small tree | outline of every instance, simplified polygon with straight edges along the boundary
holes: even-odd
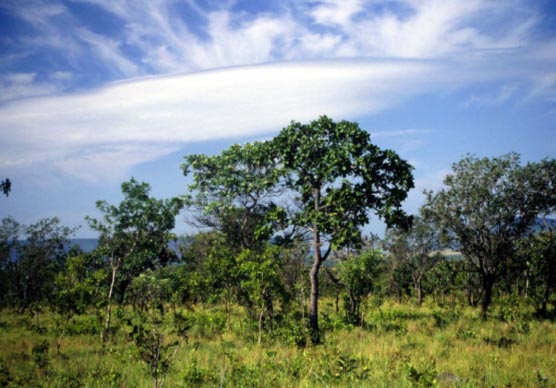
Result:
[[[89,258],[85,255],[69,257],[66,262],[64,270],[58,273],[55,280],[55,289],[51,303],[60,316],[58,324],[59,334],[56,345],[57,353],[60,355],[61,343],[68,325],[73,320],[74,316],[85,312],[87,307],[91,305],[95,292],[96,283],[92,275],[89,270]]]
[[[149,196],[150,185],[146,183],[140,183],[133,179],[122,184],[123,200],[118,206],[110,205],[104,201],[97,201],[97,207],[104,215],[102,220],[86,217],[91,229],[100,232],[98,251],[107,259],[111,272],[110,284],[108,289],[106,313],[104,327],[101,331],[101,342],[107,341],[110,325],[113,294],[117,278],[121,271],[121,300],[123,300],[125,289],[134,278],[147,269],[152,269],[166,264],[175,258],[175,253],[169,248],[169,243],[176,236],[171,232],[175,225],[175,218],[184,204],[180,198],[159,200]]]
[[[23,230],[24,243],[18,244],[17,259],[13,264],[12,273],[14,285],[15,299],[19,305],[19,309],[22,313],[30,307],[38,308],[41,303],[51,295],[54,288],[54,280],[57,273],[63,266],[66,259],[70,243],[69,239],[76,229],[62,226],[58,217],[43,219],[34,224],[22,228]]]
[[[141,294],[143,307],[138,312],[137,320],[133,326],[130,336],[134,342],[141,360],[147,364],[149,372],[153,380],[153,388],[162,388],[173,359],[180,347],[184,333],[180,332],[177,337],[170,331],[164,329],[165,313],[163,305],[169,295],[169,280],[157,278],[154,273],[148,271],[133,279],[131,287],[137,292]]]
[[[277,259],[281,254],[279,247],[270,245],[267,245],[264,250],[258,251],[244,250],[237,258],[242,289],[246,291],[250,302],[254,304],[258,311],[258,343],[261,343],[264,326],[265,316],[272,326],[273,322],[273,301],[277,295],[283,295],[285,291],[279,275],[279,264]]]
[[[192,174],[193,182],[188,188],[195,195],[190,198],[189,204],[196,212],[196,223],[218,233],[219,241],[209,251],[204,264],[205,268],[210,269],[207,274],[209,279],[214,280],[214,284],[220,284],[225,289],[227,310],[229,319],[229,306],[233,290],[241,291],[241,278],[238,257],[247,254],[256,257],[265,257],[266,245],[285,217],[285,212],[273,202],[283,190],[279,184],[280,171],[271,142],[257,142],[252,144],[233,145],[218,155],[208,156],[200,154],[187,156],[182,168],[185,175]],[[270,298],[273,294],[268,294],[265,298]],[[273,303],[267,300],[268,306]]]
[[[368,249],[359,254],[351,255],[339,264],[338,269],[338,273],[340,281],[345,288],[348,298],[348,302],[346,306],[347,318],[353,323],[363,323],[363,314],[361,310],[361,305],[363,298],[371,293],[375,288],[381,265],[383,260],[382,253],[375,249]]]

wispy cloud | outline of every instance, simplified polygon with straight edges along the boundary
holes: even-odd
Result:
[[[152,78],[116,84],[90,93],[19,101],[0,107],[0,166],[14,168],[41,164],[88,180],[112,174],[115,178],[132,165],[157,158],[173,151],[186,142],[255,136],[277,131],[292,119],[304,121],[325,113],[337,118],[342,118],[375,113],[411,95],[413,88],[400,89],[401,84],[418,83],[437,70],[439,65],[429,63],[382,61],[333,61],[327,62],[287,63],[250,67],[244,67],[178,76]],[[125,163],[114,163],[117,156]]]
[[[71,74],[63,72],[58,72],[51,74],[48,80],[40,81],[36,81],[37,74],[33,72],[31,73],[8,73],[0,76],[0,102],[5,101],[14,100],[25,97],[32,97],[48,95],[60,92],[62,89],[62,85],[71,78]]]
[[[501,2],[477,0],[406,0],[394,1],[333,0],[292,2],[278,7],[283,11],[251,13],[234,11],[235,2],[197,3],[193,1],[180,3],[170,0],[139,2],[120,0],[75,0],[74,4],[86,3],[103,10],[117,20],[120,28],[105,36],[84,27],[70,7],[58,2],[36,0],[27,5],[8,1],[7,9],[33,27],[37,33],[21,40],[25,47],[37,47],[46,44],[73,58],[78,67],[83,56],[101,69],[109,80],[122,79],[133,75],[188,72],[232,66],[260,64],[272,61],[369,57],[437,59],[457,58],[461,61],[466,55],[471,61],[476,53],[502,49],[509,50],[538,45],[534,32],[539,20],[538,12],[524,1],[516,0]],[[202,22],[194,28],[191,22],[192,18]]]
[[[518,85],[502,85],[498,90],[493,93],[491,91],[487,94],[477,95],[473,95],[468,98],[463,104],[464,108],[481,107],[488,107],[500,105],[507,102],[512,98],[515,97],[519,90]]]
[[[263,136],[284,126],[290,119],[308,120],[325,113],[337,118],[351,118],[372,114],[393,106],[411,96],[429,93],[450,93],[482,82],[504,84],[497,92],[469,97],[469,106],[505,103],[519,95],[554,102],[555,94],[556,39],[537,33],[543,16],[525,0],[492,1],[460,0],[337,0],[276,2],[273,11],[237,11],[235,2],[207,2],[163,0],[142,2],[127,0],[75,0],[71,2],[36,0],[23,3],[7,0],[0,7],[29,27],[26,33],[10,38],[10,54],[0,62],[0,101],[0,169],[40,165],[90,181],[106,175],[117,177],[131,166],[166,155],[188,142],[247,136]],[[75,5],[88,5],[112,22],[109,34],[84,23]],[[46,67],[23,72],[14,70],[22,59],[42,52],[46,46],[50,50]],[[374,134],[379,137],[424,135],[423,130],[416,129]],[[79,89],[84,78],[101,88],[78,94],[61,94],[65,91]],[[407,147],[419,147],[421,139],[413,139]]]

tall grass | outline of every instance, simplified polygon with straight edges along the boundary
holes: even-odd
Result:
[[[550,321],[534,319],[524,306],[519,306],[508,312],[508,305],[497,306],[488,321],[481,320],[477,310],[461,306],[443,308],[431,303],[418,307],[386,300],[380,308],[367,309],[362,327],[347,324],[341,315],[336,314],[332,305],[325,300],[322,304],[322,324],[325,331],[324,344],[317,346],[298,346],[303,330],[284,318],[281,324],[290,328],[276,327],[274,331],[265,333],[262,344],[257,344],[257,327],[240,307],[234,306],[228,322],[224,306],[199,307],[182,311],[188,322],[187,339],[183,341],[171,363],[165,386],[174,387],[421,387],[556,387],[556,324]],[[114,339],[105,347],[101,347],[94,316],[83,316],[70,323],[61,347],[61,354],[56,354],[56,316],[44,311],[37,322],[36,318],[3,311],[0,320],[0,386],[21,387],[153,387],[153,382],[145,363],[141,361],[135,344],[130,338],[130,310],[123,309],[116,315]],[[169,335],[167,341],[176,341],[178,337]],[[171,312],[165,324],[171,326]]]

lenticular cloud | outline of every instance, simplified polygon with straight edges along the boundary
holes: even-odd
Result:
[[[0,136],[2,152],[0,167],[22,167],[40,163],[65,174],[73,175],[86,180],[94,180],[97,174],[105,178],[107,173],[118,175],[134,165],[161,157],[174,151],[187,142],[214,140],[269,134],[279,130],[293,119],[305,122],[324,113],[338,119],[375,113],[414,93],[422,92],[428,74],[432,74],[437,66],[427,62],[348,60],[343,61],[287,63],[231,68],[190,74],[144,78],[119,83],[87,93],[21,100],[0,107]]]

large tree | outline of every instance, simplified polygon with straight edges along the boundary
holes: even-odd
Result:
[[[485,319],[492,298],[493,286],[515,257],[516,242],[529,231],[539,214],[547,212],[552,200],[545,190],[553,186],[556,178],[551,167],[554,163],[547,161],[521,166],[519,155],[513,153],[494,158],[479,158],[469,155],[453,165],[453,172],[444,179],[445,187],[435,194],[428,193],[428,206],[439,225],[480,275],[483,289],[482,306],[482,314]]]
[[[333,248],[361,245],[360,228],[369,222],[371,210],[384,219],[388,225],[408,226],[410,220],[401,209],[402,202],[413,185],[412,167],[392,150],[383,150],[371,143],[369,133],[360,129],[357,123],[345,121],[336,122],[325,116],[306,124],[293,122],[272,141],[285,176],[285,186],[298,196],[299,210],[291,219],[292,224],[307,229],[312,235],[313,262],[310,272],[311,289],[309,319],[313,342],[320,342],[318,324],[319,270]]]
[[[111,316],[111,306],[114,289],[118,274],[120,283],[120,296],[122,300],[125,289],[136,276],[148,269],[153,269],[166,264],[176,257],[175,253],[170,249],[169,244],[176,236],[171,232],[175,225],[175,218],[184,204],[180,198],[161,200],[149,196],[150,185],[146,183],[139,183],[134,178],[122,184],[122,190],[124,198],[118,206],[108,204],[106,201],[97,201],[97,207],[103,214],[103,218],[99,220],[87,216],[90,227],[100,233],[98,250],[107,260],[111,270],[111,279],[107,299],[107,309],[104,329],[100,335],[103,342],[107,339]]]

